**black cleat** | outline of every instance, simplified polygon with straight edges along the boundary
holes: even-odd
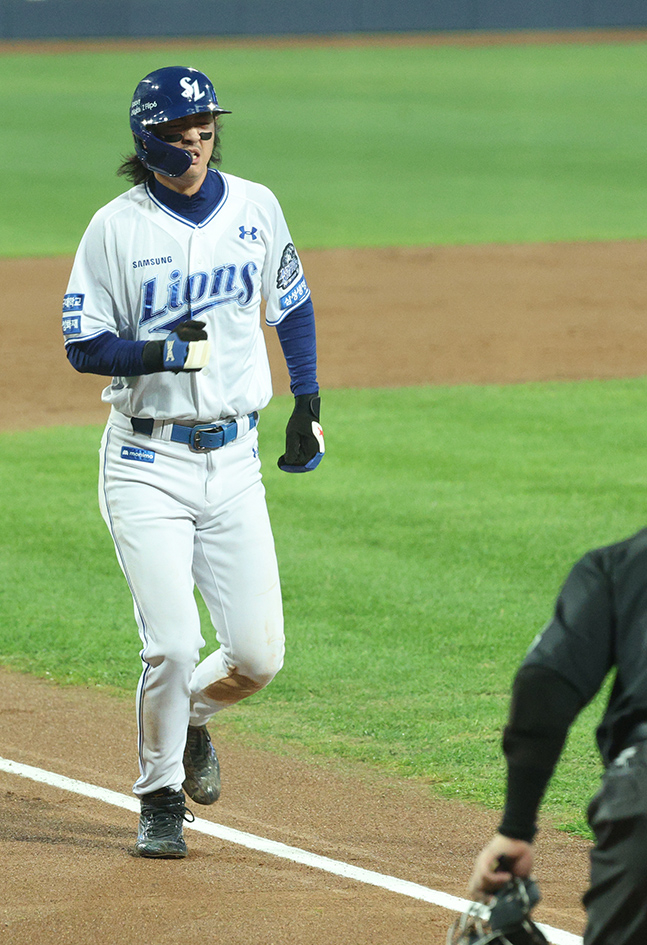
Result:
[[[135,845],[135,853],[141,857],[158,858],[184,858],[187,854],[187,848],[183,836],[183,821],[195,819],[185,805],[185,797],[182,791],[175,791],[170,788],[164,788],[155,792],[142,796],[138,835]]]
[[[210,805],[219,799],[221,788],[219,762],[206,726],[189,726],[183,760],[185,775],[183,788],[193,801],[202,805]]]

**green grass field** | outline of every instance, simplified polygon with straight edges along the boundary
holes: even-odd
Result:
[[[127,120],[132,92],[141,76],[171,60],[197,66],[213,77],[221,102],[235,112],[224,123],[223,169],[266,183],[278,194],[299,247],[423,245],[445,243],[642,238],[647,236],[647,221],[643,212],[644,156],[647,151],[647,44],[549,46],[294,48],[278,49],[218,47],[211,50],[179,44],[175,49],[55,55],[0,55],[3,121],[25,134],[7,144],[7,157],[15,156],[16,171],[0,179],[0,256],[72,253],[93,211],[127,186],[113,172],[132,145]]]
[[[502,792],[499,743],[511,678],[531,639],[550,614],[555,593],[574,559],[590,547],[626,536],[645,524],[647,449],[643,436],[647,382],[640,380],[538,385],[327,391],[323,399],[328,455],[316,475],[290,478],[276,469],[290,399],[278,398],[264,412],[261,430],[265,475],[281,566],[288,636],[287,666],[270,688],[229,713],[221,722],[250,740],[288,750],[361,760],[391,772],[425,779],[432,791],[497,807]],[[225,126],[223,169],[265,182],[279,195],[300,247],[645,238],[646,44],[585,46],[326,48],[192,50],[189,45],[138,52],[0,56],[4,120],[25,134],[8,156],[20,169],[0,179],[0,256],[71,254],[92,212],[124,187],[113,171],[130,146],[126,115],[133,88],[142,74],[170,60],[196,65],[213,76],[222,103],[235,111]],[[132,692],[139,672],[138,644],[129,596],[96,504],[97,427],[63,428],[0,435],[1,567],[0,662],[57,680]],[[592,735],[600,699],[577,722],[545,804],[559,823],[585,833],[582,811],[600,773]]]

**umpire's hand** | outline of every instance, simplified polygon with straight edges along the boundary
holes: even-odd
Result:
[[[278,460],[278,467],[286,472],[293,473],[307,472],[315,469],[323,457],[325,450],[323,431],[319,422],[320,414],[320,398],[318,394],[296,395],[294,409],[286,427],[286,451]]]
[[[511,879],[512,875],[524,878],[529,878],[533,864],[533,849],[531,844],[523,840],[513,839],[497,833],[487,846],[478,855],[469,884],[469,891],[474,901],[486,901]],[[505,857],[509,871],[504,871],[500,865],[500,857]]]

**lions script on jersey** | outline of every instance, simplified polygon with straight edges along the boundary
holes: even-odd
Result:
[[[121,195],[95,214],[79,246],[64,303],[63,331],[67,341],[88,340],[108,330],[129,341],[162,338],[188,318],[204,320],[210,341],[210,362],[202,371],[181,376],[163,372],[131,378],[115,377],[102,398],[127,416],[200,421],[240,416],[265,406],[272,395],[270,371],[260,320],[261,297],[266,298],[266,323],[276,325],[311,295],[280,206],[268,188],[212,169],[209,174],[220,174],[225,186],[221,201],[206,220],[196,225],[164,206],[144,183]]]

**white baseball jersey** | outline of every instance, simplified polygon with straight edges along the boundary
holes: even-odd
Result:
[[[201,372],[178,374],[164,371],[135,377],[116,377],[101,397],[126,416],[203,422],[245,415],[266,405],[272,396],[270,369],[260,320],[262,299],[266,299],[266,323],[275,326],[293,309],[311,295],[280,205],[267,187],[221,172],[224,185],[223,197],[208,218],[196,226],[158,201],[146,184],[137,185],[96,212],[79,245],[64,301],[63,330],[66,343],[89,340],[106,331],[128,340],[162,339],[181,322],[190,318],[204,320],[211,345],[210,362]]]

